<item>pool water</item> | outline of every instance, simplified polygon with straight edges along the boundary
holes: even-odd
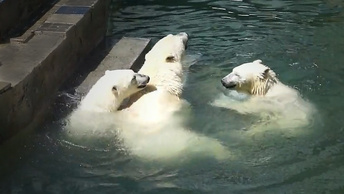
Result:
[[[112,2],[109,29],[108,44],[112,45],[123,36],[143,37],[152,38],[153,43],[168,33],[187,32],[190,37],[186,56],[193,61],[188,68],[183,96],[191,105],[191,114],[187,124],[191,131],[217,140],[231,152],[231,158],[220,161],[210,157],[181,157],[169,162],[143,160],[120,151],[113,137],[107,136],[90,140],[81,144],[77,144],[63,137],[63,117],[75,106],[79,99],[69,94],[72,88],[63,89],[57,97],[53,118],[49,120],[43,128],[18,138],[9,144],[0,148],[1,155],[7,162],[1,162],[0,193],[344,193],[344,129],[343,125],[344,103],[343,81],[344,73],[344,6],[341,0],[307,0],[303,1],[289,0],[239,0],[235,1],[185,0],[166,1],[150,0],[130,0],[132,1]],[[296,89],[316,107],[317,113],[309,126],[293,130],[273,130],[251,133],[248,129],[256,120],[252,116],[239,114],[233,111],[211,106],[210,103],[220,94],[226,92],[221,85],[220,79],[231,71],[236,65],[260,59],[274,70],[282,82]]]

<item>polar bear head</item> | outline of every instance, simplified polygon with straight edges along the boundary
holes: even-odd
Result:
[[[159,40],[153,47],[145,56],[145,62],[139,72],[150,76],[151,80],[149,85],[156,87],[158,89],[166,90],[167,91],[178,96],[181,94],[182,86],[182,82],[183,70],[182,66],[181,61],[184,55],[187,46],[188,36],[184,31],[176,35],[170,34]]]
[[[146,87],[150,79],[148,75],[138,74],[131,70],[123,70],[107,70],[103,76],[94,84],[88,93],[83,99],[78,109],[99,112],[109,112],[116,111],[124,99]]]
[[[245,63],[241,65],[234,68],[230,74],[229,74],[220,80],[223,86],[229,89],[233,89],[241,92],[253,95],[264,95],[268,92],[270,88],[278,82],[276,75],[271,69],[263,64],[261,60],[256,60],[249,63]]]

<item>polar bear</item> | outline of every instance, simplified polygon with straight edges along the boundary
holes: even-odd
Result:
[[[122,69],[118,70],[107,70],[103,76],[94,84],[86,95],[81,101],[78,107],[72,113],[68,119],[68,126],[69,131],[74,131],[78,132],[83,131],[87,132],[88,131],[99,132],[103,131],[105,125],[111,123],[114,119],[113,113],[115,113],[123,101],[131,95],[145,88],[149,82],[150,78],[147,75],[136,73],[132,70],[126,69]]]
[[[125,145],[134,155],[151,160],[169,160],[173,158],[179,158],[183,153],[188,156],[193,153],[211,156],[220,159],[228,158],[229,154],[228,150],[217,140],[198,134],[185,128],[185,120],[189,115],[189,109],[188,102],[181,98],[184,77],[183,72],[183,61],[188,40],[188,35],[183,32],[175,35],[170,34],[160,39],[146,55],[144,64],[138,72],[150,76],[150,81],[146,88],[130,97],[129,103],[125,104],[120,111],[122,124],[119,128],[121,129],[121,136]]]
[[[234,110],[242,114],[250,114],[259,115],[261,119],[260,123],[253,128],[262,128],[266,129],[273,128],[298,128],[306,126],[311,122],[313,114],[315,110],[312,104],[307,101],[302,99],[298,91],[280,82],[274,71],[267,66],[263,64],[261,60],[256,60],[252,62],[245,63],[234,68],[231,73],[230,73],[221,79],[222,85],[226,88],[232,90],[248,95],[248,98],[235,99],[233,94],[231,98],[223,95],[214,101],[212,105],[226,108]]]
[[[120,70],[106,70],[104,75],[95,83],[87,94],[83,99],[79,105],[78,110],[83,111],[106,112],[113,112],[117,110],[125,98],[127,98],[131,95],[145,88],[149,81],[150,77],[142,74],[136,73],[132,70],[126,69]]]
[[[131,97],[129,103],[126,105],[127,109],[122,111],[129,111],[131,116],[136,117],[136,121],[141,121],[144,123],[160,123],[169,118],[172,114],[181,109],[183,105],[187,104],[187,102],[181,99],[183,84],[183,69],[182,60],[185,54],[188,39],[188,35],[184,32],[175,35],[170,34],[160,39],[146,55],[144,64],[138,73],[144,74],[150,76],[150,81],[147,87],[143,90]]]

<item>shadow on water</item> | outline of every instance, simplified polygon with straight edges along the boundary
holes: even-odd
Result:
[[[119,11],[111,12],[108,44],[113,44],[123,36],[145,37],[153,38],[153,42],[168,33],[186,31],[190,36],[188,51],[188,56],[197,56],[196,62],[189,68],[183,96],[191,104],[192,114],[187,125],[191,131],[219,140],[233,153],[233,158],[223,161],[216,161],[209,158],[197,157],[184,161],[181,157],[169,163],[141,160],[120,149],[114,135],[85,141],[81,144],[76,144],[63,137],[63,118],[77,104],[80,96],[75,96],[73,92],[83,75],[82,71],[90,71],[98,61],[95,55],[88,68],[84,68],[67,83],[57,98],[53,117],[47,121],[45,127],[27,137],[27,141],[18,140],[21,146],[14,155],[13,164],[7,164],[6,177],[2,176],[0,184],[0,191],[8,193],[109,193],[276,193],[342,193],[344,186],[343,178],[344,168],[344,130],[342,118],[344,108],[342,86],[344,73],[343,64],[344,2],[335,0],[283,1],[279,0],[207,1],[196,0],[180,1],[147,1],[121,1],[121,8],[113,4],[112,8]],[[258,121],[253,115],[244,115],[226,109],[213,107],[208,104],[224,91],[219,80],[237,65],[260,58],[275,71],[282,82],[298,90],[304,98],[310,101],[317,108],[317,116],[309,126],[295,130],[270,130],[253,134],[247,129]],[[105,46],[100,55],[104,56],[107,52]],[[6,157],[12,154],[7,150]]]

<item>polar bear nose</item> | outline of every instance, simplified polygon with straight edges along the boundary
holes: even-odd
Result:
[[[222,78],[221,80],[221,84],[225,87],[228,85],[228,81],[227,83],[226,78]]]
[[[185,47],[186,50],[187,48],[187,44],[189,37],[189,35],[185,32],[181,32],[177,35],[181,37],[182,37],[183,43]]]
[[[185,32],[181,32],[177,35],[182,36],[188,38],[189,38],[189,35]]]
[[[145,84],[146,84],[150,81],[150,77],[145,75],[146,79],[145,77]]]
[[[231,89],[229,88],[234,88],[237,84],[236,83],[232,81],[228,81],[227,78],[227,76],[223,78],[222,77],[221,82],[224,87]]]
[[[146,75],[142,74],[137,74],[134,76],[137,82],[139,88],[144,87],[147,85],[150,80],[150,77]]]
[[[221,79],[222,86],[223,85],[227,84],[225,83],[227,82],[223,79],[225,78]]]

